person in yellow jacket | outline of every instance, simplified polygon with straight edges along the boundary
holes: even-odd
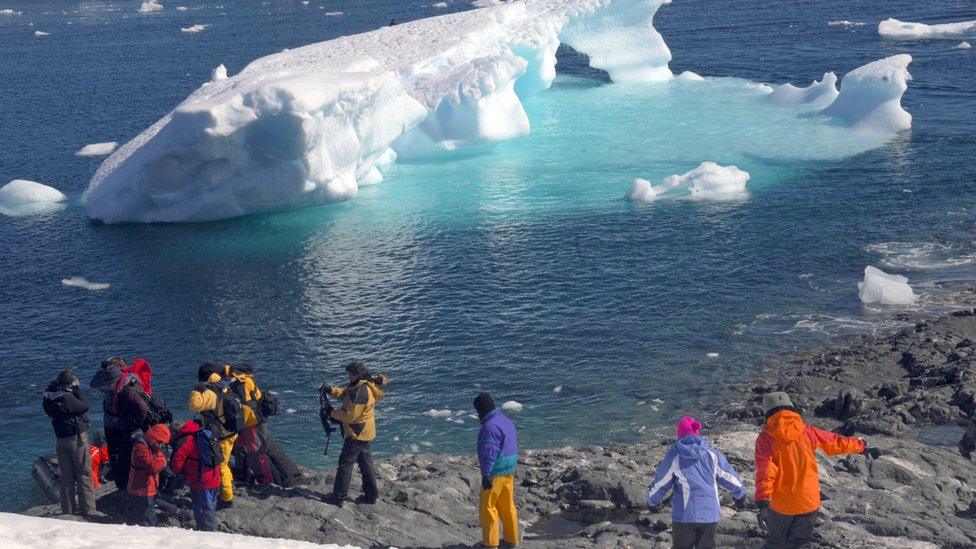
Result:
[[[377,401],[385,397],[384,389],[389,381],[384,373],[373,376],[365,363],[359,360],[353,360],[345,367],[350,383],[344,388],[323,385],[320,390],[325,394],[340,398],[342,403],[341,409],[331,411],[330,417],[342,424],[343,446],[339,459],[339,465],[332,493],[325,497],[325,501],[341,507],[347,495],[352,473],[353,465],[358,464],[362,480],[363,494],[356,499],[356,503],[375,504],[378,497],[374,466],[371,454],[371,444],[376,435],[375,415],[374,408]]]
[[[219,496],[219,503],[223,508],[232,505],[234,496],[233,485],[233,475],[229,465],[229,461],[238,435],[233,426],[227,426],[230,419],[223,403],[225,401],[217,394],[231,391],[228,386],[220,384],[226,367],[207,362],[198,369],[198,383],[190,393],[188,407],[190,411],[201,414],[205,428],[210,429],[219,440],[223,458],[220,466],[221,486]]]
[[[234,380],[233,388],[242,404],[243,410],[244,427],[235,443],[238,448],[244,452],[247,469],[252,477],[260,487],[269,486],[273,480],[270,470],[265,470],[261,463],[261,456],[265,449],[265,442],[268,438],[267,419],[260,414],[260,404],[263,394],[253,378],[253,367],[247,364],[232,365],[228,364],[224,368],[223,374],[225,379]]]

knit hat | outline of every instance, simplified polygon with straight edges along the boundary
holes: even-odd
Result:
[[[776,408],[783,407],[794,407],[794,405],[787,393],[783,392],[772,392],[763,395],[763,407],[766,413]]]
[[[473,403],[474,407],[478,414],[479,418],[482,418],[496,408],[495,404],[490,394],[486,392],[482,392],[474,399]]]
[[[60,387],[67,388],[79,382],[78,378],[69,370],[64,370],[57,375],[54,380],[54,384]]]
[[[677,422],[676,427],[676,435],[678,439],[688,435],[698,435],[702,426],[700,422],[689,416],[686,416]]]
[[[158,424],[151,427],[146,431],[145,436],[146,441],[156,445],[165,444],[169,443],[171,436],[168,426],[164,424]]]
[[[212,374],[216,374],[220,376],[224,368],[220,365],[211,362],[207,362],[200,366],[198,370],[198,382],[208,382]]]
[[[363,360],[354,359],[347,364],[344,371],[358,379],[364,378],[370,376],[370,370]]]

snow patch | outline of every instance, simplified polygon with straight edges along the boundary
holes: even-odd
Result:
[[[972,48],[972,46],[969,42],[963,41],[958,44],[951,49],[958,50],[967,50]]]
[[[117,545],[120,540],[139,540],[129,546],[160,547],[192,547],[196,549],[226,549],[234,547],[258,547],[270,549],[355,549],[354,546],[330,544],[322,545],[301,541],[248,536],[218,532],[203,532],[178,528],[163,528],[89,523],[48,518],[32,517],[18,514],[0,513],[0,545],[11,548],[44,547],[50,549],[58,549],[82,547],[106,547]]]
[[[890,18],[879,23],[878,31],[881,36],[904,38],[915,38],[939,36],[948,36],[972,33],[976,34],[976,20],[960,22],[930,25],[916,22],[904,22]]]
[[[501,408],[506,411],[517,412],[523,412],[523,404],[515,401],[508,401],[502,404]]]
[[[900,102],[911,76],[907,69],[912,60],[909,54],[899,54],[866,64],[847,73],[841,82],[840,92],[835,100],[821,112],[840,119],[856,129],[864,129],[880,132],[895,132],[911,128],[912,116],[903,109]]]
[[[10,216],[19,216],[45,212],[60,208],[60,203],[66,198],[64,194],[52,187],[32,181],[16,179],[11,181],[0,188],[0,213]]]
[[[88,144],[75,152],[76,156],[90,157],[107,155],[113,152],[117,148],[118,143],[114,141],[110,142]]]
[[[740,197],[746,190],[746,184],[750,177],[749,173],[732,166],[722,166],[712,162],[703,162],[700,166],[681,175],[672,175],[663,179],[659,185],[654,186],[649,180],[636,178],[625,198],[637,202],[650,202],[664,195],[677,196],[684,195],[694,199],[717,200]]]
[[[433,418],[446,418],[452,416],[452,411],[448,409],[431,409],[423,413],[425,416]]]
[[[208,24],[196,24],[185,28],[181,28],[181,32],[188,34],[193,34],[202,32],[211,25]]]
[[[872,266],[867,266],[864,271],[864,280],[858,283],[859,295],[860,300],[866,304],[901,305],[909,305],[915,302],[915,295],[905,276],[889,274]]]
[[[91,282],[82,277],[71,277],[73,278],[63,279],[61,281],[64,286],[77,287],[86,289],[92,291],[98,291],[108,289],[111,285],[107,283],[101,283]]]
[[[806,87],[798,87],[788,83],[775,87],[767,97],[769,101],[781,105],[808,105],[813,107],[822,108],[831,104],[837,97],[839,93],[836,87],[837,78],[834,72],[826,72],[821,80],[816,80]]]
[[[165,7],[156,0],[147,0],[142,3],[138,11],[141,13],[150,13],[160,11]]]

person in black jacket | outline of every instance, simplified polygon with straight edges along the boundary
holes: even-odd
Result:
[[[91,381],[90,386],[103,393],[104,424],[110,459],[110,471],[112,479],[120,491],[126,492],[131,465],[130,458],[133,446],[132,435],[143,428],[148,412],[148,408],[141,385],[137,377],[123,372],[128,367],[122,357],[112,357],[103,361],[99,370]]]
[[[80,392],[79,380],[71,371],[65,370],[58,374],[43,394],[43,407],[46,414],[50,416],[57,440],[56,449],[60,474],[60,503],[63,514],[79,514],[89,517],[95,514],[94,492],[91,474],[92,466],[88,436],[89,420],[87,414],[90,407]]]

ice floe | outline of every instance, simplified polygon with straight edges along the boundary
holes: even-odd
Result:
[[[177,6],[175,9],[182,12],[186,11],[189,9],[185,6]]]
[[[110,154],[116,149],[118,143],[114,141],[109,142],[88,144],[83,147],[74,153],[77,156],[89,157],[98,156],[102,156]]]
[[[912,60],[909,54],[898,54],[859,67],[847,73],[842,80],[839,94],[835,100],[821,112],[838,118],[855,128],[883,132],[895,132],[911,128],[912,116],[902,108],[900,101],[912,77],[907,69]]]
[[[46,212],[58,209],[62,207],[60,203],[66,199],[64,194],[52,187],[33,181],[17,179],[11,181],[0,188],[0,213],[10,216],[20,216]]]
[[[501,407],[504,411],[518,412],[523,412],[523,404],[513,400],[504,402]]]
[[[700,166],[683,174],[667,176],[656,186],[646,179],[635,179],[625,198],[637,202],[649,202],[663,196],[688,196],[693,199],[701,199],[718,200],[728,198],[739,198],[746,190],[746,184],[750,177],[748,173],[733,166],[721,166],[714,162],[703,162]]]
[[[453,415],[451,410],[447,409],[431,409],[423,413],[425,416],[433,418],[447,418]]]
[[[967,50],[972,48],[972,46],[969,42],[965,41],[963,41],[958,44],[951,49],[960,50]]]
[[[92,291],[101,291],[109,288],[111,284],[105,283],[101,283],[91,282],[82,277],[72,277],[67,279],[62,279],[61,281],[64,286],[77,287]]]
[[[165,7],[156,0],[146,0],[142,2],[138,11],[142,13],[150,13],[160,11]]]
[[[833,72],[826,72],[821,80],[812,82],[808,87],[798,87],[788,83],[775,87],[767,97],[771,102],[782,105],[795,105],[802,104],[820,108],[830,105],[837,97],[839,93],[836,87],[837,77]]]
[[[858,283],[859,297],[862,302],[866,304],[899,305],[909,305],[914,303],[916,297],[905,276],[889,274],[873,266],[867,266],[864,271],[864,279]]]
[[[438,3],[431,4],[431,7],[442,9],[448,7],[448,4],[445,2],[436,2]]]
[[[16,11],[12,9],[0,9],[0,15],[11,16],[20,15],[23,13],[20,11]]]
[[[195,24],[189,27],[181,28],[181,32],[188,34],[194,34],[202,32],[211,25],[208,24]]]
[[[37,37],[43,37],[50,36],[51,33],[42,31],[34,31],[34,36]]]
[[[881,22],[878,29],[879,34],[883,36],[903,38],[914,38],[948,36],[964,34],[976,34],[976,20],[941,24],[928,24],[913,22],[905,22],[890,18]]]
[[[326,12],[323,14],[327,16],[331,16],[335,17],[344,15],[344,12],[340,11],[328,11],[330,12]]]
[[[827,24],[828,26],[837,27],[846,27],[846,28],[858,26],[863,26],[866,24],[863,22],[857,22],[845,20],[834,20],[832,21],[828,21]]]

